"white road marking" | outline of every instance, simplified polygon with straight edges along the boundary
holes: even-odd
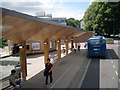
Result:
[[[119,47],[120,45],[116,45],[115,47]]]
[[[84,79],[88,69],[88,67],[91,61],[91,58],[88,63],[84,74],[83,75],[79,85],[78,84],[78,88],[81,88],[82,83]]]
[[[119,82],[120,84],[120,80],[119,78]]]
[[[115,68],[114,64],[113,67],[114,68]]]
[[[114,77],[113,78],[114,80]]]
[[[114,62],[114,60],[109,61],[111,60],[105,61],[101,60],[100,63],[100,88],[117,88],[118,86],[118,73],[117,66],[117,62]],[[114,64],[110,63],[112,62],[116,64]]]
[[[117,71],[115,71],[116,75],[118,75]]]
[[[110,58],[111,60],[112,58],[110,56],[109,51],[108,54]]]
[[[110,62],[113,63],[113,61]]]

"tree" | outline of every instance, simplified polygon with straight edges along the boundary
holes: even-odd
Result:
[[[4,38],[0,39],[0,48],[3,48],[8,45],[7,43],[7,39],[2,39]]]
[[[94,31],[99,34],[104,35],[105,33],[109,35],[112,34],[119,34],[120,30],[120,2],[93,2],[86,11],[83,19],[85,23],[84,28],[84,30],[89,31]]]
[[[80,28],[80,21],[78,20],[73,19],[75,18],[70,18],[68,19],[67,20],[67,24],[68,26],[72,26],[75,27]]]

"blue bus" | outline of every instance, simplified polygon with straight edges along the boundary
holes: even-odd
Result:
[[[88,39],[88,43],[87,41],[88,45],[88,57],[95,56],[101,56],[105,57],[106,55],[105,50],[106,52],[106,40],[104,36],[93,36],[92,38]]]

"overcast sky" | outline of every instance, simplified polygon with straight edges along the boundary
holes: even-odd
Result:
[[[35,16],[36,14],[36,12],[42,12],[40,11],[44,12],[43,11],[47,13],[45,14],[52,14],[53,17],[59,17],[74,18],[79,20],[82,19],[83,16],[85,11],[89,6],[93,0],[2,0],[2,7],[7,8],[9,9],[18,11],[24,13]]]

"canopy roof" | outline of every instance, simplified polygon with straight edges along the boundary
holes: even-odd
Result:
[[[86,32],[76,28],[68,26],[55,23],[50,22],[45,20],[42,20],[39,18],[25,14],[11,10],[6,9],[4,8],[0,8],[2,12],[0,12],[0,13],[2,20],[2,38],[5,38],[12,41],[12,42],[17,43],[24,41],[25,41],[32,38],[42,40],[51,39],[49,38],[54,39],[64,39],[74,37],[72,38],[77,37],[81,35]]]
[[[78,37],[77,38],[78,41],[81,42],[87,42],[87,40],[93,36],[93,31],[89,31],[83,34]]]

